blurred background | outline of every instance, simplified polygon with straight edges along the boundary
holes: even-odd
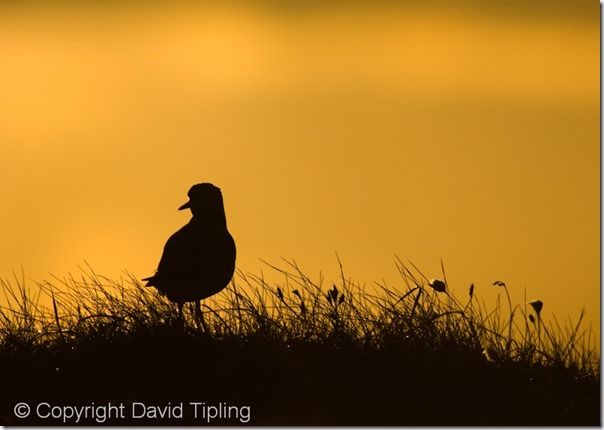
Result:
[[[0,277],[9,278],[23,267],[26,279],[41,280],[78,272],[85,260],[99,273],[114,278],[129,270],[139,278],[153,274],[167,237],[189,220],[190,213],[177,211],[192,183],[213,182],[223,190],[229,227],[238,244],[238,269],[271,277],[260,258],[279,265],[281,258],[294,259],[313,278],[323,273],[328,284],[338,279],[337,251],[349,276],[370,288],[379,280],[401,289],[394,256],[414,262],[429,277],[441,277],[440,260],[444,261],[450,286],[461,298],[473,282],[478,295],[491,304],[499,290],[490,285],[497,279],[506,282],[516,303],[538,298],[544,301],[544,318],[554,313],[562,320],[586,307],[588,320],[599,330],[600,257],[599,110],[599,4],[594,1],[532,1],[473,1],[339,2],[257,1],[189,3],[185,2],[3,2],[0,8],[0,198],[4,202],[0,227]]]

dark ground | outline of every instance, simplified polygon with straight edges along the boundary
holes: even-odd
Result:
[[[486,361],[479,351],[432,351],[395,342],[383,345],[379,350],[341,343],[285,342],[258,337],[213,339],[197,333],[169,329],[147,333],[64,342],[43,348],[5,348],[0,352],[2,393],[0,419],[1,425],[64,425],[60,418],[36,419],[36,405],[43,401],[51,405],[123,405],[124,419],[108,419],[102,425],[208,425],[202,417],[194,418],[192,401],[209,405],[250,406],[250,420],[214,418],[209,425],[391,425],[397,426],[446,425],[532,425],[597,426],[601,425],[599,380],[581,377],[566,369],[543,368],[512,363],[491,363]],[[140,402],[148,406],[183,405],[183,418],[154,419],[132,418],[132,402]],[[19,402],[26,402],[32,408],[29,417],[21,419],[15,416],[14,407]],[[64,424],[95,425],[99,423],[93,419],[76,421],[73,417]],[[50,412],[49,406],[43,406],[42,414]],[[142,414],[140,404],[135,412]]]

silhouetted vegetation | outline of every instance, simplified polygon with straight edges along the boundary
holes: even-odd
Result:
[[[249,406],[249,421],[241,415],[211,420],[210,425],[600,425],[599,358],[581,321],[563,326],[542,321],[540,300],[514,307],[507,286],[501,280],[488,287],[500,289],[506,305],[496,302],[491,310],[479,302],[473,284],[462,300],[451,295],[443,268],[442,279],[428,280],[416,267],[398,262],[403,287],[378,286],[368,291],[343,275],[337,285],[325,286],[308,278],[293,261],[284,263],[285,268],[270,266],[283,281],[270,283],[260,276],[238,273],[230,286],[203,306],[206,330],[200,328],[190,309],[185,309],[184,320],[178,318],[175,306],[131,276],[116,281],[97,275],[90,268],[79,278],[56,279],[28,288],[23,279],[1,282],[7,305],[0,311],[0,348],[2,396],[1,425],[63,424],[62,417],[39,419],[33,409],[42,401],[50,405],[41,413],[64,412],[65,405],[125,405],[127,419],[91,417],[65,420],[67,424],[208,424],[203,418],[193,418],[189,402],[228,406]],[[129,414],[133,404],[144,404],[172,408],[185,403],[184,418],[132,418]],[[27,418],[16,418],[14,406],[25,401],[32,410]]]

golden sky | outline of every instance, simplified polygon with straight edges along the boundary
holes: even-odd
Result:
[[[510,2],[505,9],[469,0],[454,8],[442,2],[331,3],[326,7],[290,2],[287,8],[259,2],[208,3],[203,7],[184,2],[100,6],[96,3],[60,2],[49,8],[33,3],[0,7],[0,198],[4,203],[0,228],[0,276],[8,277],[22,265],[28,278],[40,280],[50,272],[64,276],[86,260],[100,273],[116,277],[125,269],[142,278],[153,273],[167,237],[187,221],[190,213],[176,211],[193,182],[213,182],[223,190],[229,226],[238,244],[238,268],[258,274],[261,258],[277,263],[281,257],[293,258],[314,277],[322,270],[328,282],[337,276],[337,251],[349,276],[369,285],[382,279],[399,287],[393,256],[412,261],[430,277],[440,277],[440,258],[444,260],[450,285],[462,297],[472,281],[481,297],[493,297],[492,281],[504,280],[519,303],[526,287],[528,298],[541,298],[546,310],[564,318],[586,307],[595,326],[599,325],[599,6],[597,2],[552,3],[547,9],[538,2]]]

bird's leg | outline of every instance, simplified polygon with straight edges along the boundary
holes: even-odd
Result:
[[[178,302],[178,317],[182,322],[183,318],[183,311],[184,303],[182,302]]]
[[[195,302],[195,314],[196,320],[199,324],[200,323],[203,328],[204,332],[208,333],[207,332],[207,329],[203,316],[200,305],[200,301],[199,300]]]

